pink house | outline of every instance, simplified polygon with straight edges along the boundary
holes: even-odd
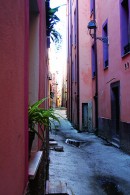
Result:
[[[108,37],[108,44],[97,39],[97,57],[98,79],[98,122],[99,124],[98,129],[100,135],[106,138],[111,142],[126,151],[130,152],[130,97],[130,85],[128,81],[130,77],[130,28],[130,0],[108,1],[104,1],[96,0],[95,3],[95,10],[97,30],[97,37]]]
[[[91,51],[91,47],[90,49],[91,44],[86,27],[87,23],[87,18],[89,18],[89,11],[88,2],[85,0],[80,1],[74,0],[75,1],[68,0],[68,14],[67,12],[68,18],[68,57],[67,62],[68,60],[67,77],[67,113],[68,117],[75,127],[80,130],[85,130],[92,131],[92,87],[91,64],[91,57],[90,59]]]
[[[0,118],[0,134],[1,138],[0,145],[0,194],[5,195],[9,194],[12,195],[22,195],[26,190],[28,182],[28,105],[41,98],[47,96],[47,82],[46,78],[47,72],[46,58],[47,54],[46,43],[45,11],[45,2],[42,0],[30,0],[32,1],[25,0],[21,1],[21,0],[8,1],[1,0],[0,9],[0,61],[1,65],[0,78],[0,87],[1,91],[0,96],[0,105],[1,109]]]
[[[68,0],[68,74],[67,82],[68,84],[68,117],[78,129],[88,131],[95,130],[98,134],[117,146],[130,153],[130,86],[129,82],[130,74],[130,4],[130,0],[108,1],[103,0],[75,1]],[[90,26],[88,31],[88,25],[95,25],[95,32],[89,31],[93,26]]]

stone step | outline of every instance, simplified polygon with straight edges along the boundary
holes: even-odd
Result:
[[[55,146],[58,145],[57,141],[49,141],[49,145],[51,146]]]
[[[64,152],[64,150],[63,146],[55,146],[54,149],[55,151],[60,152]]]
[[[57,181],[51,182],[47,180],[46,183],[46,195],[69,195],[67,192],[67,183],[59,181]]]
[[[115,138],[117,137],[113,138],[112,137],[112,142],[111,142],[115,147],[120,148],[120,142],[119,138]]]

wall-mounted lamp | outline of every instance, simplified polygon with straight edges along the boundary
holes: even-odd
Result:
[[[97,27],[96,24],[95,20],[91,20],[88,24],[88,27],[87,25],[89,32],[90,35],[93,39],[94,37],[94,33]],[[96,39],[97,39],[107,44],[108,44],[108,37],[96,37]]]

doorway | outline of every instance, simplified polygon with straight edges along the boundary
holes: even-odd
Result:
[[[88,103],[82,103],[82,129],[83,131],[87,131],[88,129]]]
[[[111,115],[112,123],[112,127],[113,133],[112,131],[113,137],[118,137],[119,139],[120,123],[120,82],[118,81],[119,82],[112,83],[111,86]]]
[[[89,103],[82,103],[82,130],[85,131],[92,132],[92,102],[87,102]]]

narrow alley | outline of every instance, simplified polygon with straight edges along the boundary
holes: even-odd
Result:
[[[52,130],[50,134],[50,139],[56,141],[61,148],[63,147],[63,151],[56,151],[54,147],[50,147],[50,154],[49,177],[49,182],[55,183],[59,181],[66,183],[67,187],[67,191],[69,195],[114,195],[118,194],[122,195],[126,195],[130,194],[130,180],[129,182],[130,174],[130,156],[126,154],[119,149],[113,146],[104,140],[98,137],[91,133],[84,132],[80,133],[74,129],[66,117],[66,110],[61,110],[59,109],[55,111],[63,117],[58,117],[62,125],[56,130]]]

